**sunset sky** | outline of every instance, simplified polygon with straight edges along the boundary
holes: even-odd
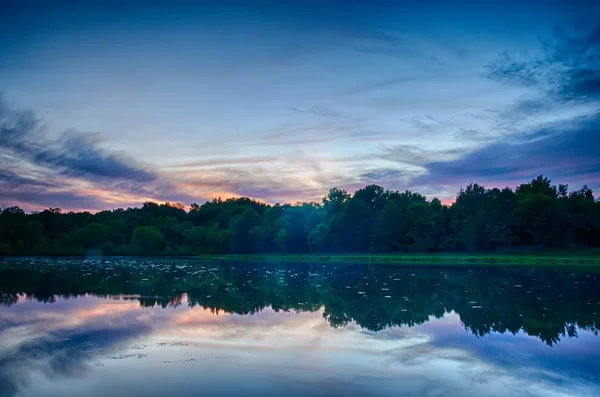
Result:
[[[513,187],[541,173],[575,189],[585,184],[600,191],[600,2],[579,0],[513,1],[368,1],[118,2],[7,1],[0,14],[0,206],[19,205],[30,210],[52,207],[92,210],[136,206],[147,200],[199,203],[218,197],[248,196],[271,203],[319,200],[334,185],[352,191],[372,182],[394,190],[411,189],[449,202],[460,187],[474,181],[489,187]]]

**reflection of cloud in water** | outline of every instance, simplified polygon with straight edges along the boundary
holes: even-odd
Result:
[[[41,304],[37,302],[29,302],[0,310],[0,322],[8,325],[0,330],[0,396],[9,396],[31,386],[33,375],[40,373],[49,379],[58,379],[84,375],[89,366],[87,362],[95,356],[111,350],[126,341],[150,332],[150,327],[142,322],[131,321],[131,313],[138,308],[137,304],[123,306],[124,302],[110,304],[110,316],[108,310],[102,310],[107,301],[91,301],[87,299],[63,301],[58,305]],[[90,315],[89,309],[96,311],[97,315]]]
[[[451,313],[416,327],[388,328],[380,332],[366,331],[352,322],[346,328],[332,329],[325,321],[322,310],[310,313],[276,312],[269,308],[253,315],[215,314],[203,307],[140,308],[138,302],[87,297],[83,299],[61,300],[51,305],[29,302],[0,310],[0,322],[11,324],[0,331],[0,395],[12,396],[22,391],[25,396],[65,395],[122,396],[136,394],[159,396],[177,390],[179,395],[237,395],[243,390],[249,395],[279,395],[283,390],[288,397],[305,395],[440,396],[547,396],[554,397],[595,395],[600,389],[590,378],[590,362],[598,363],[599,339],[594,339],[585,351],[579,351],[577,340],[551,348],[530,337],[492,334],[484,338],[476,338],[464,331],[457,314]],[[580,354],[579,363],[573,354]]]
[[[598,373],[595,363],[600,362],[600,339],[592,333],[583,331],[579,332],[578,338],[566,338],[552,348],[541,344],[531,343],[532,338],[521,331],[515,335],[510,335],[493,333],[482,338],[475,338],[456,327],[448,326],[445,332],[438,332],[432,344],[435,349],[450,346],[454,346],[458,349],[469,352],[484,361],[492,361],[498,367],[507,371],[518,372],[524,377],[544,380],[550,383],[558,385],[570,384],[574,381],[593,384],[598,382],[596,378]],[[427,324],[422,327],[426,330],[431,324]]]

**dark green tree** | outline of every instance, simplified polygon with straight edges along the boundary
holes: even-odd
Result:
[[[91,223],[80,229],[77,233],[77,240],[80,245],[85,249],[100,249],[106,242],[108,235],[109,230],[107,226],[96,223]]]
[[[159,252],[163,249],[164,243],[164,238],[160,231],[153,227],[149,226],[141,226],[136,228],[133,234],[131,244],[136,248],[138,253],[143,254],[154,254]]]

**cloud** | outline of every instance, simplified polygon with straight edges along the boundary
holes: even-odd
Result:
[[[221,168],[200,174],[192,173],[182,176],[176,187],[182,192],[198,190],[210,193],[215,198],[219,196],[225,198],[237,196],[244,196],[256,199],[260,199],[270,203],[320,199],[324,192],[324,188],[319,183],[314,181],[320,176],[313,172],[305,170],[301,176],[296,170],[294,174],[292,164],[281,163],[278,168],[255,167],[242,169],[238,168]]]
[[[487,66],[486,77],[505,83],[509,83],[521,85],[529,87],[542,85],[545,80],[541,77],[544,73],[546,65],[545,61],[537,60],[532,61],[517,59],[507,51],[504,51],[497,59]]]
[[[67,175],[88,178],[106,178],[110,180],[129,180],[137,182],[149,182],[157,179],[157,175],[136,165],[133,160],[120,153],[109,152],[99,147],[100,140],[97,135],[82,134],[72,131],[64,134],[56,145],[52,148],[32,147],[29,151],[34,163],[56,169],[61,173]]]
[[[550,42],[546,44],[542,56],[537,59],[520,59],[506,51],[500,57],[487,67],[487,77],[501,82],[537,88],[553,98],[564,101],[586,101],[600,99],[600,24],[590,26],[577,26],[571,29],[555,29],[554,33]]]
[[[411,145],[401,144],[382,148],[383,150],[381,157],[384,159],[394,162],[412,165],[418,167],[422,167],[434,160],[440,161],[457,159],[460,155],[465,153],[465,151],[461,149],[451,149],[443,151],[439,151],[435,152],[426,150],[416,145]]]
[[[374,81],[366,83],[359,85],[345,92],[345,95],[352,95],[370,93],[368,92],[376,91],[403,85],[408,82],[412,82],[420,80],[423,77],[401,77],[397,78],[392,78]]]
[[[380,139],[388,138],[394,133],[384,129],[375,128],[364,120],[359,118],[354,118],[335,121],[326,121],[320,122],[287,124],[266,132],[258,139],[244,143],[248,145],[259,146],[281,146],[323,144],[338,141],[343,141],[344,143],[353,142],[367,141],[371,142]]]
[[[111,180],[125,179],[140,182],[154,181],[158,177],[153,173],[135,164],[133,160],[120,153],[108,151],[100,146],[101,142],[98,135],[81,133],[73,130],[65,132],[56,140],[49,139],[45,134],[39,120],[31,111],[24,111],[13,108],[0,98],[0,143],[5,152],[15,157],[25,159],[39,166],[50,168],[63,175],[73,176],[92,179],[103,178]]]
[[[366,185],[375,184],[391,190],[398,190],[402,191],[407,189],[411,190],[411,181],[423,171],[392,168],[376,168],[363,173],[359,175],[356,182],[352,184],[342,186],[345,190],[352,192],[362,188]]]
[[[577,27],[571,32],[560,29],[555,30],[555,44],[554,51],[550,54],[550,59],[561,67],[559,83],[559,93],[566,99],[598,99],[600,95],[600,24],[592,27]]]
[[[197,168],[211,168],[227,166],[243,165],[245,166],[257,164],[271,163],[277,161],[277,157],[273,156],[257,156],[255,157],[229,158],[229,159],[218,158],[207,160],[194,161],[163,167],[165,169],[174,169]]]
[[[242,146],[263,146],[256,154],[238,158],[229,154],[219,155],[167,166],[156,172],[148,169],[122,153],[111,150],[104,145],[98,134],[85,134],[70,130],[53,139],[48,136],[40,122],[32,112],[14,109],[2,102],[0,147],[0,163],[4,166],[0,176],[1,205],[18,205],[29,211],[58,206],[67,209],[92,211],[109,208],[136,206],[147,200],[191,203],[222,197],[246,196],[272,203],[319,200],[330,186],[354,186],[366,178],[344,177],[331,169],[331,164],[345,159],[304,158],[303,153],[289,152],[293,144],[322,143],[340,140],[372,140],[380,134],[350,120],[288,125],[267,133],[257,141],[240,142]],[[314,107],[298,111],[312,115],[338,118],[339,114],[323,108]],[[265,155],[262,151],[266,145],[287,147],[284,153]],[[363,158],[354,156],[349,160],[361,162]],[[320,166],[321,161],[327,163],[325,170]]]
[[[12,108],[0,97],[0,163],[2,167],[0,174],[0,195],[2,199],[1,205],[18,205],[28,209],[38,209],[49,206],[58,206],[81,210],[96,210],[119,206],[135,206],[146,200],[195,201],[190,195],[177,192],[171,183],[147,167],[141,166],[133,159],[120,152],[105,147],[99,135],[69,130],[64,132],[56,138],[51,138],[46,132],[40,120],[31,111]]]
[[[50,307],[44,304],[32,304],[26,303],[21,307],[0,313],[0,323],[9,325],[0,331],[0,390],[0,395],[5,396],[20,395],[33,384],[40,381],[39,375],[51,379],[77,377],[85,374],[90,369],[90,361],[103,353],[118,352],[122,344],[150,333],[153,326],[139,316],[131,316],[139,308],[134,304],[108,304],[111,315],[109,319],[100,315],[86,317],[81,315],[82,309],[95,308],[91,305],[102,306],[102,302],[95,302],[91,300],[68,300],[60,299]]]
[[[364,180],[368,183],[378,183],[383,180],[398,179],[403,178],[407,175],[405,171],[391,168],[379,168],[361,174],[359,177]]]
[[[30,177],[18,175],[9,170],[0,170],[0,182],[3,182],[9,185],[17,187],[23,185],[29,185],[41,187],[49,187],[56,186],[55,184],[44,180],[38,180]]]
[[[37,188],[23,183],[19,188],[13,189],[3,189],[0,184],[0,192],[2,196],[2,200],[1,205],[17,205],[24,208],[37,208],[62,207],[75,210],[98,210],[102,209],[106,206],[105,202],[92,195],[81,194],[76,191],[60,192],[55,192]]]
[[[417,186],[438,185],[456,187],[475,182],[504,186],[522,183],[542,173],[565,183],[587,184],[594,188],[600,188],[600,157],[597,153],[600,140],[600,24],[566,30],[555,29],[551,42],[545,44],[541,56],[535,59],[523,59],[507,51],[503,52],[495,62],[487,66],[487,77],[500,83],[513,85],[532,90],[528,96],[519,97],[511,104],[501,109],[493,110],[496,124],[495,129],[501,136],[492,141],[483,139],[484,144],[453,159],[441,159],[425,162],[420,156],[410,157],[411,151],[405,156],[427,168],[427,173],[410,181]]]
[[[313,107],[302,109],[295,107],[288,107],[289,110],[299,113],[304,114],[321,117],[336,118],[350,118],[341,112],[334,109],[329,108],[321,106],[313,106]]]
[[[350,38],[349,46],[355,51],[367,54],[390,56],[398,59],[407,62],[407,59],[417,59],[437,66],[445,64],[432,47],[430,43],[423,43],[404,33],[396,31],[390,31],[364,26],[353,29],[349,29],[344,32],[347,37]],[[429,44],[426,48],[424,44]]]
[[[521,182],[543,173],[554,178],[562,178],[567,181],[586,183],[600,187],[600,157],[597,150],[600,145],[600,114],[562,123],[536,131],[524,140],[507,137],[490,145],[476,150],[457,160],[432,162],[425,165],[429,173],[414,180],[414,184],[429,184],[434,183],[450,185],[463,185],[472,182],[504,183]]]

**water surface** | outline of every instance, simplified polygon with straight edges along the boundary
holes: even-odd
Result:
[[[590,270],[567,267],[558,268],[368,265],[211,262],[175,259],[105,259],[0,258],[0,396],[207,396],[291,396],[600,396],[600,275]]]

